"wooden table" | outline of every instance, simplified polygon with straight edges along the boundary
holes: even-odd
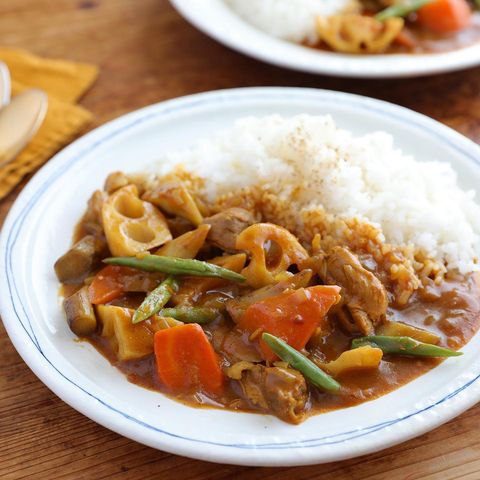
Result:
[[[186,23],[165,0],[9,0],[0,2],[1,44],[22,47],[46,56],[55,56],[95,63],[101,67],[101,75],[96,85],[85,97],[82,103],[96,114],[95,126],[139,107],[170,98],[202,91],[235,87],[270,85],[326,88],[368,95],[400,104],[435,118],[475,140],[480,141],[480,68],[429,78],[405,80],[354,80],[324,77],[298,73],[266,65],[231,51],[205,36]],[[378,453],[346,461],[317,466],[278,469],[239,467],[196,461],[147,448],[98,426],[62,402],[35,377],[15,351],[2,326],[0,333],[0,479],[41,478],[101,479],[106,478],[145,479],[149,478],[202,479],[353,479],[387,480],[406,479],[480,479],[480,432],[476,423],[480,418],[480,406],[474,407],[456,419],[426,435]],[[0,217],[2,221],[22,187],[21,186],[0,204]]]

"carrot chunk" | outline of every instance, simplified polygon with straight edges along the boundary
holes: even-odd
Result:
[[[107,266],[97,273],[89,287],[89,296],[92,304],[105,304],[121,296],[125,292],[126,278],[130,277],[133,275],[138,275],[138,272],[129,268],[117,266]]]
[[[303,349],[315,330],[323,321],[330,307],[338,302],[340,298],[340,288],[336,286],[313,286],[283,293],[277,296],[271,297],[250,305],[238,322],[238,326],[249,333],[266,332],[282,339],[295,349],[299,350]],[[264,341],[260,339],[259,344],[262,355],[265,360],[275,361],[277,357]]]
[[[219,363],[219,359],[205,333],[199,324],[186,324],[155,332],[154,347],[158,376],[161,382],[174,393],[187,393],[200,390],[207,394],[218,395],[222,392],[224,379]]]
[[[472,17],[472,12],[467,0],[434,0],[420,8],[417,13],[418,17],[418,23],[429,30],[440,33],[452,33],[463,29],[470,25]]]

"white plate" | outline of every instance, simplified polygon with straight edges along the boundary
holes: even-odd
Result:
[[[113,170],[139,171],[156,160],[162,152],[180,147],[215,130],[230,125],[238,116],[276,114],[290,115],[298,113],[331,114],[340,126],[359,134],[382,129],[394,134],[397,146],[421,159],[436,159],[452,163],[459,173],[462,186],[473,189],[480,184],[480,149],[464,137],[426,117],[394,105],[354,95],[309,89],[255,88],[204,93],[165,102],[131,113],[93,131],[61,152],[36,174],[19,196],[3,227],[0,249],[3,267],[0,273],[1,313],[10,338],[28,365],[43,382],[68,404],[102,425],[132,439],[162,450],[205,460],[246,465],[298,465],[334,461],[379,450],[421,434],[454,417],[478,401],[480,397],[480,334],[464,348],[465,356],[450,359],[420,378],[381,398],[358,406],[313,417],[298,426],[289,425],[271,416],[186,407],[161,395],[132,384],[88,344],[76,342],[65,321],[57,294],[59,287],[52,268],[55,259],[69,247],[73,227],[79,218],[92,191],[101,186],[106,175]]]
[[[240,17],[221,0],[169,0],[182,16],[199,29],[216,40],[240,52],[266,62],[280,66],[307,72],[347,77],[376,78],[420,76],[462,69],[480,64],[480,43],[456,50],[443,53],[410,55],[406,54],[364,55],[351,55],[317,50],[292,43],[273,37],[250,25]]]

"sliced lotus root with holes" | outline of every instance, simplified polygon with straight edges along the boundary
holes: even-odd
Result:
[[[328,17],[317,17],[317,31],[320,39],[334,50],[339,52],[350,53],[379,53],[385,51],[395,39],[403,28],[404,20],[397,17],[388,19],[382,22],[377,20],[373,17],[354,14],[341,14]]]
[[[104,229],[110,251],[115,256],[132,256],[159,246],[172,239],[165,217],[155,206],[148,202],[141,200],[138,196],[138,188],[134,185],[127,185],[114,192],[104,203],[102,210],[102,217]]]
[[[286,229],[277,225],[266,223],[258,223],[248,227],[239,234],[236,241],[236,249],[249,252],[251,259],[249,265],[242,270],[242,274],[247,278],[248,284],[255,288],[259,288],[276,282],[279,275],[281,275],[292,265],[296,265],[301,269],[306,263],[309,257],[307,252],[298,241],[297,238]]]

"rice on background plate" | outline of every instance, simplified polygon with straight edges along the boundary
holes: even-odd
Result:
[[[355,5],[355,0],[224,0],[227,4],[241,17],[250,24],[271,35],[292,42],[314,44],[318,41],[316,22],[318,16],[328,16],[347,11]]]
[[[439,282],[446,276],[463,275],[480,270],[477,259],[480,248],[480,207],[475,201],[475,192],[462,190],[458,185],[456,173],[448,163],[427,159],[419,161],[395,148],[393,137],[385,132],[377,132],[357,137],[338,127],[330,116],[297,115],[289,118],[274,115],[263,118],[251,117],[238,120],[233,126],[200,141],[190,148],[167,154],[159,163],[157,172],[163,175],[173,171],[187,180],[211,213],[227,206],[242,206],[253,210],[265,220],[281,224],[292,231],[308,246],[318,233],[318,245],[325,249],[337,244],[346,245],[361,255],[369,256],[386,275],[400,304],[405,303],[416,288],[432,281]]]

